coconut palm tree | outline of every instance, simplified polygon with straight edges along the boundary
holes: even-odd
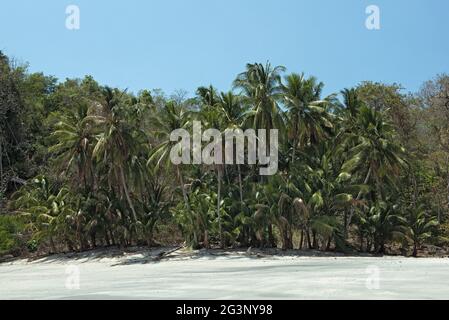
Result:
[[[93,130],[92,123],[89,119],[88,108],[87,104],[83,103],[78,105],[76,112],[72,112],[60,117],[55,130],[52,135],[56,140],[55,144],[49,148],[49,152],[53,152],[58,156],[56,160],[63,166],[65,173],[74,167],[77,172],[78,184],[84,186],[84,190],[93,190],[94,178],[92,156],[92,149],[96,142],[96,138]]]
[[[299,74],[293,73],[285,77],[285,83],[282,87],[283,95],[283,103],[287,110],[286,115],[287,136],[292,145],[292,163],[295,159],[296,153],[296,148],[310,144],[314,144],[323,139],[329,136],[330,130],[333,126],[330,120],[330,115],[327,111],[327,107],[334,98],[334,96],[330,96],[323,100],[320,100],[322,90],[324,83],[318,83],[315,77],[305,78],[304,74]]]
[[[284,133],[284,123],[282,115],[282,111],[279,104],[282,99],[282,92],[281,73],[285,71],[285,67],[281,66],[272,67],[268,61],[265,66],[259,63],[247,64],[246,70],[238,75],[233,84],[234,89],[241,91],[243,105],[244,104],[249,110],[246,115],[245,126],[256,130],[261,129],[267,129],[267,135],[266,140],[269,148],[270,140],[268,136],[271,129],[277,129]],[[272,246],[275,246],[271,222],[268,227],[269,236]]]
[[[413,244],[413,250],[412,254],[414,258],[417,256],[419,250],[424,242],[432,236],[432,231],[438,224],[437,218],[430,215],[421,206],[416,208],[411,208],[405,216],[404,232],[406,239],[410,240]]]
[[[234,88],[240,90],[242,95],[242,100],[245,105],[249,107],[249,111],[247,117],[249,127],[256,129],[283,129],[284,126],[281,109],[279,105],[283,95],[282,94],[281,73],[285,71],[285,67],[281,66],[272,67],[268,61],[265,66],[259,63],[247,64],[246,71],[238,75],[233,84]]]
[[[67,188],[56,189],[51,185],[45,176],[37,176],[26,186],[17,192],[13,197],[14,201],[10,204],[15,213],[27,218],[29,222],[28,227],[38,240],[49,240],[52,253],[57,253],[57,248],[55,238],[59,237],[67,242],[70,247],[71,222],[76,214],[71,205],[71,194]],[[78,238],[82,247],[82,231],[79,229]]]
[[[395,180],[403,168],[407,165],[404,157],[405,149],[396,142],[393,129],[380,112],[379,112],[364,105],[358,110],[356,122],[352,130],[345,133],[345,141],[343,145],[349,146],[347,161],[342,166],[343,171],[349,173],[362,173],[364,176],[363,185],[372,184],[375,188],[375,194],[378,199],[383,199],[381,184],[384,183],[395,184]],[[346,223],[346,231],[350,224],[355,210],[352,210]],[[355,200],[360,200],[363,194],[361,190]]]
[[[242,130],[243,124],[245,120],[245,113],[246,111],[241,102],[241,97],[232,93],[231,91],[226,93],[222,92],[221,97],[219,104],[220,110],[224,117],[224,121],[226,129],[233,130],[239,129]],[[237,163],[239,185],[240,201],[243,206],[243,189],[242,180],[241,165]]]
[[[101,126],[102,131],[97,137],[97,142],[93,150],[93,155],[101,166],[106,170],[109,186],[119,185],[125,196],[135,222],[139,220],[131,197],[131,193],[126,175],[126,172],[130,165],[133,155],[139,153],[141,149],[146,143],[145,133],[137,127],[133,126],[132,119],[128,118],[130,109],[128,105],[121,99],[123,94],[106,87],[103,91],[104,100],[99,115],[92,119],[96,124]]]
[[[158,170],[165,167],[168,170],[174,166],[176,171],[183,197],[185,209],[188,216],[192,216],[190,205],[183,174],[179,165],[174,165],[170,160],[170,153],[172,149],[177,143],[170,140],[170,136],[173,131],[179,129],[188,129],[191,123],[191,112],[181,105],[174,101],[169,101],[160,112],[160,114],[152,117],[153,128],[157,128],[152,132],[157,144],[152,150],[148,159],[147,164],[149,166],[154,166],[155,170]],[[199,243],[198,239],[198,235],[194,229],[193,232],[193,241],[195,244]]]
[[[199,95],[201,103],[201,110],[197,114],[202,121],[204,126],[208,128],[216,129],[223,133],[222,127],[224,125],[220,108],[220,99],[217,95],[216,91],[211,85],[209,88],[201,87],[197,90],[197,94]],[[217,178],[217,200],[216,211],[218,219],[219,227],[220,243],[221,247],[224,247],[224,242],[222,225],[221,208],[220,209],[222,198],[221,200],[222,195],[221,194],[223,174],[223,165],[216,164],[214,165],[215,169]]]

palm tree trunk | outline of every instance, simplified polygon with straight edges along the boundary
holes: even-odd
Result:
[[[184,201],[187,209],[190,211],[190,207],[188,199],[186,189],[185,191],[185,186],[184,182],[183,177],[180,171],[179,166],[176,166],[178,176],[180,180],[181,188],[183,195]]]
[[[220,208],[221,196],[221,181],[222,177],[220,167],[217,167],[217,179],[218,183],[217,200],[217,214],[219,226],[219,227],[220,247],[223,248],[224,246],[222,229],[222,225]]]
[[[355,211],[352,207],[347,221],[346,222],[344,233],[344,237],[346,240],[348,236],[348,232],[351,221]],[[364,185],[366,185],[369,181],[371,174],[371,168],[370,166],[364,181]],[[362,195],[362,191],[360,191],[357,196],[356,201],[360,200],[360,199]]]
[[[138,221],[136,212],[135,211],[134,207],[131,200],[127,186],[123,168],[123,166],[120,166],[119,168],[121,180],[122,180],[122,186],[126,196],[128,204],[132,212],[135,222],[137,222]]]
[[[328,251],[330,250],[330,248],[332,240],[332,236],[328,238],[327,244],[325,250]]]
[[[116,245],[116,241],[112,230],[113,229],[109,228],[109,231],[108,231],[110,235],[111,243],[114,247]]]
[[[236,165],[238,166],[238,171],[239,185],[240,199],[242,207],[243,205],[243,193],[242,180],[241,169],[240,164]]]
[[[178,176],[180,181],[181,187],[182,192],[186,208],[191,218],[192,220],[193,218],[190,206],[188,199],[187,192],[185,188],[185,186],[183,176],[180,170],[179,165],[177,165],[176,168]],[[194,227],[193,234],[193,246],[195,247],[199,244],[198,237]]]
[[[268,238],[269,246],[272,248],[276,248],[276,243],[273,231],[273,226],[270,221],[268,228]]]
[[[49,238],[51,250],[52,252],[50,253],[55,254],[57,250],[56,251],[56,247],[52,236],[49,237]]]
[[[111,244],[109,236],[108,231],[105,231],[104,234],[105,238],[106,246],[110,246]]]
[[[93,232],[91,235],[91,245],[94,249],[95,248],[97,247],[96,240],[96,232]]]
[[[310,232],[308,228],[306,231],[306,235],[308,247],[310,249],[312,249],[312,241],[311,243]]]
[[[296,143],[294,140],[292,152],[291,165],[293,165],[295,159],[296,151]]]
[[[203,246],[207,249],[211,248],[210,247],[209,242],[209,235],[208,230],[206,230],[204,231],[204,235]]]

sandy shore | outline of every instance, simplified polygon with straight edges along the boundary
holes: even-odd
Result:
[[[160,260],[159,254],[167,250],[163,248],[151,251],[143,250],[126,253],[115,251],[96,251],[79,254],[56,255],[32,261],[20,260],[0,264],[0,299],[449,299],[449,258],[432,258],[418,259],[398,257],[358,257],[322,255],[311,252],[298,255],[287,254],[274,256],[253,252],[233,252],[211,251],[192,252],[179,250]]]

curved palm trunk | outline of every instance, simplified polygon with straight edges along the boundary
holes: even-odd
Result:
[[[123,166],[120,166],[119,168],[121,180],[122,182],[122,186],[125,193],[126,198],[129,206],[132,212],[134,220],[135,220],[136,223],[138,221],[136,213],[130,197],[124,173]]]
[[[345,239],[347,239],[349,227],[353,216],[355,211],[353,208],[350,211],[350,213],[347,221],[346,222],[344,234]],[[365,178],[364,183],[366,185],[368,183],[372,172],[371,167],[369,167],[369,169]],[[357,196],[356,200],[359,201],[362,195],[362,191],[360,191]]]
[[[179,165],[176,166],[177,174],[180,180],[181,188],[185,205],[190,216],[193,221],[193,219],[192,212],[190,206],[187,195],[187,191],[186,191],[183,177],[179,167]],[[198,240],[197,232],[195,226],[193,229],[193,238],[194,246],[197,246],[199,241]]]

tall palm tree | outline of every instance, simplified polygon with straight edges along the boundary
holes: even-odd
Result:
[[[242,101],[249,109],[246,116],[245,126],[251,127],[256,130],[261,129],[267,129],[267,135],[266,140],[269,148],[270,140],[268,136],[271,129],[277,129],[284,133],[284,123],[282,115],[282,111],[279,104],[282,98],[282,92],[281,73],[285,71],[285,67],[281,66],[272,67],[268,61],[265,66],[259,63],[247,64],[246,70],[238,75],[233,84],[234,89],[240,90],[242,95]],[[270,222],[269,227],[270,240],[274,239],[272,232],[272,226]]]
[[[279,103],[282,97],[281,73],[285,71],[285,67],[281,66],[272,67],[268,61],[265,66],[259,63],[251,64],[247,64],[246,71],[238,75],[233,84],[234,88],[241,90],[243,103],[249,106],[250,110],[247,115],[250,126],[255,129],[283,129],[284,125]]]
[[[153,134],[157,144],[152,150],[147,162],[147,165],[154,165],[156,170],[162,167],[169,169],[174,165],[170,160],[170,152],[177,143],[170,140],[170,136],[173,131],[179,129],[187,129],[190,125],[191,121],[191,112],[181,105],[174,101],[170,101],[165,104],[159,115],[152,116],[153,128],[159,128],[154,130]],[[184,205],[187,211],[189,217],[193,222],[193,214],[191,210],[183,174],[179,165],[175,165],[175,168],[181,189],[184,201]],[[194,228],[194,244],[198,243],[198,236]]]
[[[102,132],[98,135],[96,144],[93,151],[93,155],[100,164],[107,170],[108,174],[109,186],[114,186],[116,181],[120,185],[132,214],[135,221],[139,221],[132,201],[125,171],[128,169],[131,162],[132,155],[138,153],[146,140],[142,138],[144,134],[141,130],[137,137],[134,131],[138,129],[132,125],[132,119],[129,119],[127,113],[131,109],[121,99],[123,93],[114,92],[111,88],[106,87],[103,91],[104,99],[100,116],[96,116],[93,120],[102,127]]]
[[[241,102],[241,97],[232,93],[231,91],[226,93],[222,92],[219,104],[220,110],[224,117],[224,121],[226,129],[234,130],[237,129],[242,129],[243,123],[245,119],[245,109]],[[243,190],[241,169],[241,165],[237,163],[239,185],[240,201],[243,206]]]
[[[92,124],[89,120],[88,108],[87,104],[81,103],[75,112],[69,113],[65,116],[61,116],[52,135],[56,139],[56,143],[49,148],[49,152],[53,152],[58,155],[57,159],[64,167],[64,171],[68,171],[73,167],[77,170],[78,184],[83,185],[85,190],[92,189],[94,182],[94,178],[92,158],[92,146],[96,143],[96,139]]]
[[[395,179],[399,174],[401,169],[407,165],[404,156],[405,151],[403,147],[396,143],[393,129],[381,113],[362,104],[357,114],[356,122],[351,131],[345,133],[345,144],[349,146],[348,159],[342,166],[343,171],[349,173],[364,173],[363,185],[367,185],[372,181],[371,185],[375,186],[376,197],[382,200],[382,191],[381,184],[384,182],[394,185]],[[354,211],[352,210],[346,224],[346,229],[349,227]],[[362,194],[361,190],[355,200],[360,200]]]
[[[220,111],[220,98],[217,94],[216,90],[211,85],[209,88],[201,87],[196,91],[200,99],[201,105],[201,111],[197,114],[204,123],[203,124],[204,126],[222,131],[223,124],[224,124]],[[221,195],[223,172],[223,165],[218,165],[214,165],[217,177],[217,200],[216,211],[218,219],[219,227],[219,231],[220,243],[221,247],[224,247],[224,242],[222,224],[221,209],[220,209],[222,198],[221,200]]]
[[[323,100],[320,100],[322,89],[324,85],[322,82],[318,83],[315,77],[305,78],[304,74],[300,74],[292,73],[285,78],[286,83],[282,86],[283,92],[283,101],[287,111],[287,133],[289,141],[292,141],[293,148],[292,153],[292,162],[294,161],[297,147],[313,144],[328,136],[330,130],[333,126],[330,120],[330,116],[326,109],[333,96],[330,96]]]

